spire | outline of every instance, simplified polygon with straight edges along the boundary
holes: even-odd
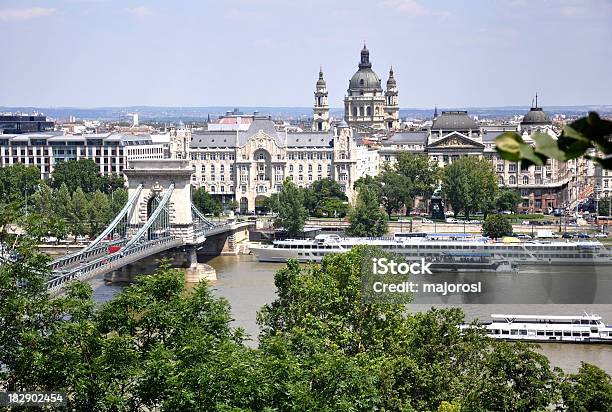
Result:
[[[369,58],[369,51],[364,41],[364,45],[362,50],[361,51],[361,60],[358,66],[360,70],[361,69],[366,68],[371,68],[371,64]]]
[[[538,96],[536,91],[535,98],[535,107],[538,108]]]
[[[396,87],[396,81],[394,77],[394,74],[392,66],[391,65],[389,73],[389,77],[387,81],[387,89],[393,88]]]
[[[316,85],[318,88],[322,88],[326,87],[326,81],[325,83],[322,67],[321,65],[320,67],[319,76]]]
[[[437,108],[437,104],[435,107],[433,118],[436,119],[438,117]]]

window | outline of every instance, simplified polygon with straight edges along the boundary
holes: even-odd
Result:
[[[369,105],[366,109],[367,116],[371,116],[371,108]]]
[[[516,177],[513,175],[512,174],[509,178],[509,184],[511,185],[515,185],[516,183]]]
[[[523,185],[528,185],[529,183],[529,177],[526,175],[522,177],[524,178],[522,179]]]
[[[499,186],[500,185],[504,185],[504,180],[503,176],[499,176],[498,179]]]
[[[262,154],[261,151],[258,156],[258,160],[265,160],[265,156],[263,152]]]
[[[509,164],[509,169],[508,167],[509,172],[516,172],[516,165],[517,167],[516,163],[511,163],[513,164]]]

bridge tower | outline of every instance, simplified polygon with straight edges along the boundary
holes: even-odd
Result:
[[[196,244],[197,240],[194,234],[194,224],[191,203],[191,179],[192,171],[188,160],[178,159],[141,159],[129,161],[129,168],[123,171],[128,180],[128,197],[132,196],[138,189],[139,185],[143,185],[136,203],[136,207],[130,216],[129,223],[130,229],[135,232],[146,223],[150,213],[153,209],[152,203],[166,195],[167,191],[171,190],[169,202],[168,214],[171,234],[182,239],[185,244]]]

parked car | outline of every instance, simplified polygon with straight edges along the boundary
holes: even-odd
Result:
[[[483,223],[479,220],[469,220],[467,221],[466,222],[466,223],[471,224],[479,224]]]
[[[422,223],[425,223],[430,224],[434,222],[430,219],[424,218],[422,218]]]
[[[532,223],[528,220],[523,220],[522,223],[522,225],[529,225]]]
[[[597,233],[592,236],[595,238],[607,238],[608,236],[608,234],[604,233]]]
[[[530,235],[526,234],[518,234],[516,237],[520,239],[525,240],[532,239],[532,237]]]
[[[446,218],[446,223],[457,223],[457,219],[453,218]]]
[[[564,232],[561,237],[564,239],[570,239],[574,237],[574,235],[572,233]]]
[[[591,236],[589,234],[585,233],[578,233],[576,237],[580,239],[589,239]]]

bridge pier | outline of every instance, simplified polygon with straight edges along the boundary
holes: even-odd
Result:
[[[216,271],[211,266],[197,261],[197,250],[196,246],[183,246],[185,247],[176,248],[161,252],[138,261],[124,266],[114,271],[108,273],[104,275],[105,280],[114,283],[131,283],[135,281],[137,276],[144,274],[151,274],[155,272],[159,265],[159,260],[164,259],[169,259],[171,266],[184,269],[185,275],[185,281],[189,283],[197,283],[203,280],[211,281],[216,279]]]

